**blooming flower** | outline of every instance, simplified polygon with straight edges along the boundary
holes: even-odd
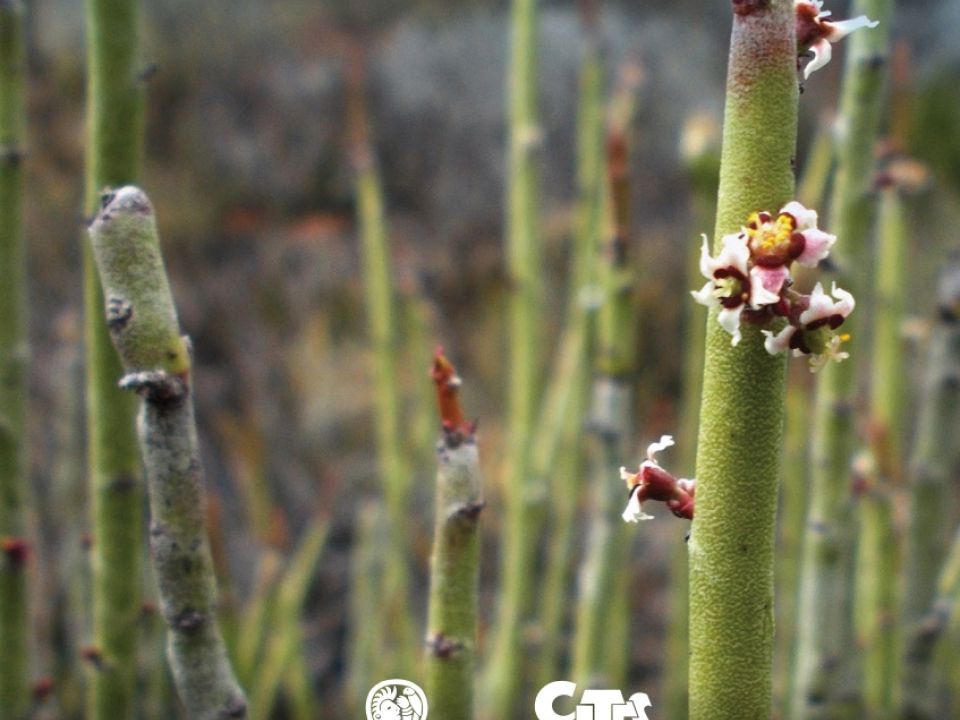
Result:
[[[698,303],[710,307],[718,305],[722,307],[718,316],[719,323],[732,337],[733,346],[741,341],[740,322],[742,313],[745,308],[757,309],[762,306],[778,302],[778,294],[767,286],[758,268],[749,268],[751,253],[745,234],[726,235],[722,240],[722,249],[716,258],[710,256],[708,241],[704,234],[700,262],[700,271],[709,281],[699,290],[691,293]]]
[[[815,373],[831,360],[839,362],[847,358],[849,354],[840,350],[842,344],[849,336],[835,332],[855,308],[855,300],[851,294],[833,284],[830,295],[824,292],[822,285],[818,283],[810,296],[797,306],[794,315],[798,309],[800,314],[778,333],[764,330],[766,349],[771,355],[792,350],[795,356],[810,355],[810,366]]]
[[[832,14],[828,11],[822,11],[823,0],[796,0],[795,5],[798,53],[812,52],[813,57],[804,69],[804,80],[814,72],[824,66],[830,61],[832,54],[831,42],[836,42],[857,29],[864,27],[875,28],[879,23],[864,16],[842,21],[831,21],[826,19]]]
[[[655,500],[665,502],[675,516],[692,519],[694,507],[695,481],[675,477],[659,465],[655,457],[658,452],[674,445],[673,437],[665,435],[656,442],[650,444],[647,449],[647,458],[640,466],[636,473],[631,473],[621,466],[620,473],[621,477],[626,483],[630,492],[628,503],[622,515],[625,522],[638,522],[653,518],[642,510],[642,501]]]

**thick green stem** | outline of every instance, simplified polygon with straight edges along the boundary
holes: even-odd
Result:
[[[531,533],[535,488],[531,487],[530,452],[539,394],[542,346],[542,315],[541,244],[538,226],[538,176],[536,158],[541,139],[537,113],[537,0],[513,0],[511,52],[509,71],[509,132],[506,229],[507,274],[512,288],[509,306],[509,375],[506,467],[504,479],[505,527],[502,545],[501,593],[487,673],[488,716],[502,719],[516,715],[516,704],[526,673],[528,653],[523,646],[523,629],[532,605],[533,564],[538,538]]]
[[[120,385],[142,396],[138,425],[141,450],[147,477],[151,513],[150,548],[164,618],[168,626],[168,656],[176,686],[188,718],[199,720],[217,720],[246,717],[247,702],[234,676],[218,626],[215,576],[205,525],[205,491],[199,455],[191,387],[191,365],[188,341],[182,337],[161,255],[152,206],[144,192],[129,185],[102,197],[101,208],[89,231],[105,297],[107,325],[126,374]]]
[[[427,691],[431,714],[451,720],[472,720],[474,703],[474,669],[476,656],[479,553],[478,519],[483,506],[477,445],[472,432],[465,435],[455,429],[447,429],[438,446],[438,467],[435,504],[435,523],[427,633]]]
[[[934,717],[930,710],[929,684],[930,657],[923,648],[925,616],[934,601],[937,577],[944,560],[948,529],[952,473],[957,462],[960,418],[960,321],[958,317],[957,268],[951,268],[944,276],[939,311],[930,341],[925,376],[920,403],[917,432],[909,469],[911,497],[904,569],[903,625],[907,638],[902,661],[901,696],[903,716],[911,718]]]
[[[767,354],[758,327],[746,326],[741,343],[732,347],[730,336],[718,324],[713,310],[708,323],[697,464],[697,506],[690,539],[690,717],[695,718],[770,718],[773,633],[773,566],[776,504],[782,439],[785,374],[785,359]],[[751,212],[764,209],[774,212],[794,195],[792,160],[795,151],[797,120],[796,46],[793,2],[773,0],[768,3],[735,3],[729,63],[715,243],[717,248],[723,235],[738,230]]]
[[[87,708],[91,719],[116,720],[134,717],[139,613],[142,602],[141,577],[143,492],[135,432],[136,400],[116,386],[122,371],[104,322],[102,294],[90,250],[84,246],[88,468],[94,539],[91,558],[93,574],[93,644],[103,659],[92,673]],[[135,182],[139,174],[142,136],[142,86],[139,62],[139,0],[87,0],[88,68],[87,104],[86,213],[94,214],[101,188]]]
[[[795,667],[796,673],[791,716],[795,720],[839,713],[838,704],[849,700],[844,684],[851,680],[854,645],[852,622],[853,530],[850,465],[855,447],[855,406],[857,394],[857,368],[866,356],[866,348],[858,332],[860,324],[855,314],[846,320],[843,328],[852,336],[848,346],[853,361],[826,366],[819,376],[813,422],[811,496],[803,554],[798,625],[800,629]],[[865,0],[853,4],[852,15],[863,13],[881,22],[879,27],[856,32],[849,37],[837,134],[837,168],[832,197],[830,230],[839,238],[833,257],[839,270],[838,284],[858,298],[866,297],[869,291],[870,253],[869,245],[872,214],[873,151],[881,114],[891,0]]]
[[[24,90],[25,58],[24,35],[24,9],[20,0],[2,0],[0,4],[0,669],[0,712],[16,719],[26,713],[28,698],[28,620],[27,603],[26,476],[25,454],[27,382],[26,377],[28,347],[26,313],[26,258],[22,212],[23,194]]]

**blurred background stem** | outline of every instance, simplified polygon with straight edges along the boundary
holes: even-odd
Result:
[[[104,322],[102,293],[88,242],[84,243],[88,468],[93,528],[91,555],[93,600],[93,647],[104,660],[91,668],[87,711],[91,720],[120,720],[133,717],[139,620],[142,601],[141,578],[143,495],[140,460],[135,435],[136,399],[116,386],[123,373]],[[143,130],[141,70],[139,55],[139,0],[87,0],[87,126],[85,210],[91,217],[96,211],[100,191],[106,187],[118,187],[138,180]]]
[[[24,7],[20,0],[0,1],[0,379],[0,546],[0,713],[17,719],[26,713],[28,699],[29,635],[27,560],[30,546],[27,539],[26,476],[27,370],[28,356],[25,234],[23,225],[25,112],[25,91],[26,58],[24,38]]]
[[[501,539],[501,589],[486,670],[486,718],[513,718],[518,710],[516,704],[527,675],[529,655],[524,630],[532,604],[534,561],[539,540],[532,527],[534,497],[546,491],[531,485],[531,442],[536,432],[535,426],[543,352],[543,290],[537,158],[542,139],[537,107],[537,71],[538,23],[537,0],[512,0],[510,60],[508,66],[508,136],[506,238],[507,277],[510,284],[508,338],[509,370],[506,431],[506,465],[503,477],[504,524]]]
[[[810,501],[803,552],[798,620],[799,635],[791,716],[793,720],[842,714],[841,705],[850,705],[849,711],[856,713],[853,619],[853,591],[855,534],[851,488],[851,463],[856,443],[858,368],[867,367],[868,306],[862,301],[857,313],[846,321],[851,362],[830,364],[819,373],[812,427]],[[839,238],[832,256],[839,271],[836,283],[859,299],[869,297],[871,261],[870,242],[873,212],[874,147],[880,122],[892,4],[891,0],[861,0],[852,6],[850,16],[865,14],[881,23],[878,27],[856,32],[848,38],[836,139],[837,164],[827,228]]]

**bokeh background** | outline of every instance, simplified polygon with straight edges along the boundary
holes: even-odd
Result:
[[[183,326],[195,343],[198,411],[225,614],[242,619],[313,517],[329,516],[329,538],[310,586],[302,622],[308,671],[327,717],[347,717],[344,690],[349,658],[350,598],[365,579],[350,568],[360,508],[382,502],[374,445],[371,361],[357,235],[347,99],[351,64],[366,62],[370,135],[384,187],[403,341],[398,351],[407,447],[414,469],[411,611],[422,625],[425,616],[436,422],[427,376],[433,346],[442,343],[464,379],[463,404],[478,421],[488,503],[483,519],[481,643],[493,618],[501,517],[499,493],[506,394],[503,228],[508,7],[501,1],[261,0],[151,1],[144,3],[144,71],[148,115],[143,185],[153,198]],[[33,358],[30,464],[40,562],[36,566],[37,674],[80,654],[85,621],[82,601],[65,596],[65,577],[82,579],[84,537],[89,530],[84,498],[80,336],[84,87],[83,7],[79,0],[45,0],[29,4],[29,169],[27,201]],[[676,431],[686,293],[685,257],[701,231],[691,210],[691,176],[680,155],[681,137],[693,116],[720,124],[729,16],[726,1],[603,2],[601,34],[611,88],[629,76],[637,111],[629,133],[632,205],[631,252],[638,278],[636,454],[661,433]],[[960,4],[947,0],[903,0],[898,2],[892,112],[885,123],[905,152],[926,164],[932,181],[910,200],[913,215],[911,317],[929,317],[931,277],[957,239],[960,164]],[[542,211],[549,303],[563,308],[576,190],[575,125],[581,26],[575,2],[544,2],[541,29]],[[629,684],[658,698],[668,594],[667,559],[687,528],[657,510],[658,520],[644,525],[631,561],[633,618]],[[840,48],[833,63],[813,77],[801,98],[800,172],[813,137],[835,107],[842,56]],[[549,313],[547,339],[555,342],[563,312]],[[844,2],[830,8],[845,18]],[[536,644],[535,626],[524,637]]]

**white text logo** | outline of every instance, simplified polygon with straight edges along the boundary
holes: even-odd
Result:
[[[561,697],[574,698],[576,691],[576,684],[568,681],[556,681],[548,684],[541,689],[535,700],[535,710],[538,720],[647,720],[646,709],[653,706],[646,693],[635,693],[625,702],[621,690],[599,689],[585,689],[574,712],[567,714],[560,714],[555,711],[554,704]]]

